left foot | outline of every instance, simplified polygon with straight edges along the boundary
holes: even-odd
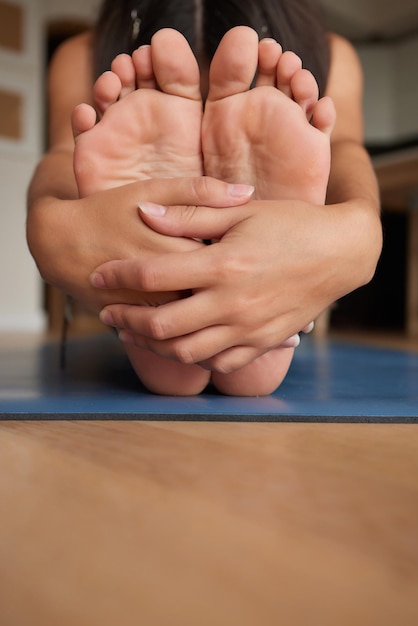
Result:
[[[80,196],[84,197],[98,191],[150,178],[165,178],[202,175],[201,137],[202,105],[200,91],[200,77],[197,62],[185,38],[179,32],[165,28],[154,36],[151,46],[140,48],[132,58],[123,55],[115,60],[112,72],[106,72],[97,81],[94,90],[94,96],[101,118],[96,124],[96,111],[87,104],[80,105],[74,110],[72,119],[75,141],[74,168]],[[157,83],[160,90],[153,88]]]
[[[100,76],[94,85],[94,100],[96,109],[83,104],[74,111],[72,120],[75,140],[74,167],[80,196],[86,196],[98,191],[148,178],[191,176],[202,176],[201,133],[202,105],[200,91],[200,76],[195,58],[185,39],[175,31],[166,29],[154,35],[151,46],[140,47],[133,55],[119,55],[112,64],[112,70]],[[132,366],[142,383],[152,392],[165,395],[197,395],[208,385],[210,373],[196,365],[188,366],[166,359],[127,343],[125,349]],[[176,298],[179,294],[144,294],[144,304],[160,304]],[[100,121],[96,123],[96,110]]]

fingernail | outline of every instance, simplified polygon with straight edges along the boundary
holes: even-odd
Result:
[[[300,338],[299,334],[296,334],[293,339],[294,339],[294,347],[297,348],[299,346],[301,341]]]
[[[296,348],[299,346],[300,342],[300,338],[299,334],[295,334],[287,339],[282,345],[281,347],[288,348]]]
[[[97,272],[93,272],[89,277],[90,284],[95,287],[98,288],[106,288],[106,283],[104,277],[101,273]]]
[[[229,184],[228,187],[228,192],[231,197],[240,198],[246,197],[250,197],[254,192],[255,188],[251,185],[237,184]]]
[[[303,328],[303,332],[306,334],[311,333],[314,328],[314,321],[310,322],[306,327]]]
[[[149,202],[141,202],[137,204],[141,211],[147,215],[154,216],[163,216],[166,214],[167,208],[164,206],[155,203]]]
[[[123,330],[121,330],[120,332],[119,330],[118,336],[120,341],[127,344],[133,344],[134,342],[134,340],[132,334],[127,331]]]
[[[114,319],[112,315],[109,311],[105,310],[102,310],[99,315],[99,318],[104,325],[114,326]]]

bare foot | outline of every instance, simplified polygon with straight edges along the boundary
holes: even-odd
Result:
[[[259,199],[298,199],[320,204],[324,203],[330,168],[330,136],[335,120],[334,106],[329,98],[318,99],[317,83],[311,73],[301,68],[300,58],[292,52],[282,53],[280,46],[270,39],[259,43],[256,32],[246,27],[236,27],[226,34],[220,44],[210,67],[209,90],[203,122],[202,139],[205,174],[226,180],[246,183],[255,185],[255,197]],[[256,89],[249,88],[258,69]]]
[[[84,197],[98,191],[149,178],[165,178],[202,175],[201,136],[202,105],[200,91],[200,77],[197,62],[187,42],[181,34],[171,29],[160,30],[153,38],[152,44],[138,49],[132,58],[127,55],[121,55],[115,59],[111,71],[104,74],[97,80],[94,89],[94,97],[101,119],[96,124],[96,111],[87,104],[80,105],[73,111],[72,121],[75,140],[74,169],[80,196]]]
[[[75,140],[74,169],[80,196],[84,197],[96,192],[148,178],[202,176],[201,135],[202,105],[200,91],[200,75],[196,60],[186,40],[177,31],[166,29],[155,34],[150,46],[141,47],[132,55],[119,55],[112,64],[112,70],[100,76],[94,86],[94,100],[99,120],[96,124],[96,109],[85,104],[77,107],[73,113],[72,121]],[[196,365],[189,366],[162,358],[148,351],[126,343],[124,346],[131,363],[140,380],[151,392],[167,395],[197,395],[208,385],[210,373]],[[155,304],[167,302],[167,294],[151,294]]]
[[[300,58],[292,52],[283,53],[279,44],[273,40],[264,40],[259,43],[256,32],[246,27],[237,27],[226,34],[220,44],[210,66],[208,98],[206,102],[202,131],[202,144],[205,174],[227,180],[255,185],[255,198],[281,200],[296,199],[318,204],[324,204],[330,168],[330,136],[335,120],[334,105],[329,98],[318,99],[317,83],[311,73],[303,69]],[[283,381],[293,358],[294,348],[280,348],[267,353],[245,367],[230,374],[212,373],[212,380],[217,389],[223,393],[233,395],[266,395],[273,392]],[[256,76],[255,86],[250,89]]]

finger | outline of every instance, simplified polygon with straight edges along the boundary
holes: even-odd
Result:
[[[199,255],[193,257],[191,251],[183,253],[169,253],[156,257],[144,259],[132,259],[109,261],[97,267],[90,276],[90,284],[94,287],[101,289],[117,289],[121,288],[139,291],[154,292],[174,292],[207,287],[214,284],[217,276],[221,273],[217,271],[218,257],[209,254],[209,247],[204,247],[193,251]],[[169,305],[165,305],[159,308],[161,312]],[[151,308],[150,313],[156,311]]]
[[[295,348],[299,346],[300,342],[300,338],[299,334],[294,334],[282,343],[279,347],[282,348]]]
[[[174,342],[166,342],[162,343],[156,342],[148,338],[125,331],[119,331],[119,338],[123,343],[135,345],[137,347],[148,350],[160,356],[170,360],[188,359],[187,363],[197,363],[205,369],[223,374],[227,374],[237,370],[249,364],[259,357],[263,352],[252,346],[234,346],[202,361],[195,361],[195,353],[187,353],[176,348]]]
[[[164,206],[146,202],[140,202],[138,206],[143,221],[155,231],[166,235],[196,238],[209,240],[220,239],[231,228],[247,217],[248,211],[243,206],[243,212],[238,211],[238,207],[224,208],[220,211],[214,208],[190,205],[176,206]]]
[[[281,347],[296,347],[297,342],[296,337],[287,345],[273,326],[254,332],[249,331],[245,333],[233,326],[224,324],[218,324],[202,326],[199,319],[199,329],[181,336],[173,336],[174,326],[170,330],[171,338],[160,340],[156,338],[160,333],[163,337],[166,333],[166,328],[161,332],[160,326],[153,326],[151,334],[147,328],[145,334],[122,330],[120,334],[121,341],[128,343],[133,343],[139,347],[146,348],[163,357],[176,360],[186,364],[198,363],[203,367],[223,373],[227,373],[245,365],[269,350]],[[234,351],[230,352],[233,347]]]
[[[253,346],[235,346],[223,351],[218,354],[199,363],[199,365],[205,369],[223,374],[227,374],[242,368],[249,364],[261,355],[260,350]]]
[[[306,334],[311,333],[314,328],[315,324],[314,321],[312,321],[308,324],[303,328],[302,327],[302,332]]]
[[[220,208],[245,204],[250,199],[254,192],[254,187],[250,185],[226,183],[211,177],[201,176],[201,177],[167,179],[153,179],[132,184],[138,188],[137,202],[150,200],[165,205],[198,205]]]
[[[129,203],[136,207],[140,201],[150,201],[166,205],[199,205],[218,208],[238,206],[247,203],[255,189],[251,186],[243,185],[234,185],[209,177],[198,177],[163,179],[156,178],[137,182],[99,192],[95,194],[98,198],[102,196],[108,202],[113,198],[115,204],[121,203],[121,196],[124,204]]]
[[[199,330],[212,326],[218,326],[223,325],[219,322],[218,315],[219,307],[215,301],[215,307],[209,308],[209,296],[203,291],[185,299],[173,301],[157,308],[148,306],[135,306],[123,304],[113,305],[108,305],[100,312],[100,320],[107,325],[126,330],[155,340],[160,341],[191,334]]]
[[[232,334],[231,327],[225,326],[214,326],[182,337],[161,341],[157,341],[148,337],[140,335],[125,330],[119,331],[119,337],[122,342],[150,350],[154,353],[165,358],[178,361],[184,364],[201,364],[204,368],[204,363],[222,351],[226,347],[227,349],[232,347],[236,340]]]
[[[254,346],[234,346],[198,364],[205,368],[212,371],[216,371],[220,373],[229,373],[239,369],[249,364],[257,358],[267,351]],[[275,348],[269,348],[273,350],[276,349],[297,348],[300,343],[300,338],[297,333]]]

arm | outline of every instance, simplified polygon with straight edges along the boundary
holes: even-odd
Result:
[[[364,145],[363,117],[362,113],[363,81],[362,69],[356,52],[346,40],[336,35],[330,35],[330,43],[332,60],[328,84],[327,93],[334,101],[337,112],[337,119],[331,142],[331,169],[328,187],[327,203],[338,210],[343,220],[348,213],[348,225],[349,244],[354,247],[351,255],[359,269],[358,282],[353,289],[366,283],[372,278],[382,248],[382,235],[380,219],[380,202],[378,185],[370,159]]]
[[[92,89],[89,33],[64,42],[55,55],[50,67],[48,88],[49,96],[49,132],[50,148],[36,169],[28,193],[27,239],[43,279],[83,302],[91,310],[98,311],[107,303],[116,302],[144,303],[153,301],[157,294],[148,297],[144,293],[116,290],[105,293],[92,289],[88,281],[88,276],[95,266],[108,260],[122,258],[145,258],[156,253],[192,250],[202,245],[192,240],[163,236],[150,229],[138,216],[137,204],[139,200],[189,205],[212,202],[213,206],[228,206],[245,202],[248,198],[231,195],[231,186],[212,179],[147,180],[79,199],[73,169],[73,153],[74,143],[70,121],[73,108],[81,102],[92,103]],[[165,300],[170,299],[170,294],[164,294]]]

